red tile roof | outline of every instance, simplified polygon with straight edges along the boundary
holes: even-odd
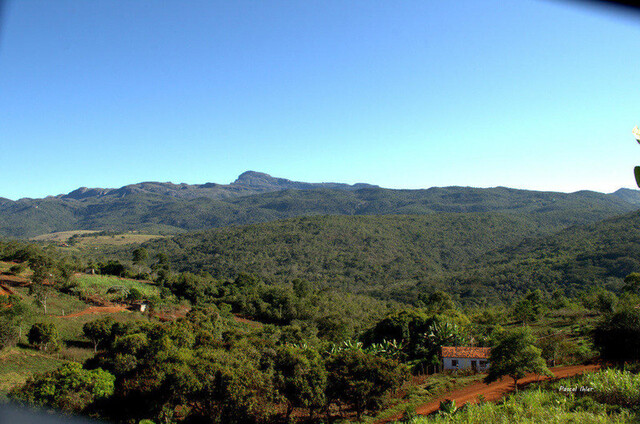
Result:
[[[488,359],[490,354],[491,348],[485,347],[455,347],[441,346],[441,357],[454,358],[473,358]]]

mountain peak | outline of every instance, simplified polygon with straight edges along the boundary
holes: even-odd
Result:
[[[249,170],[242,173],[238,177],[232,184],[258,185],[271,184],[277,184],[279,179],[275,178],[268,174]]]
[[[60,196],[64,198],[79,200],[84,199],[90,197],[99,197],[108,194],[112,189],[93,188],[81,187],[65,195]]]

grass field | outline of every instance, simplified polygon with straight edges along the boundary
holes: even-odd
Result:
[[[99,231],[91,230],[77,230],[75,231],[68,231],[45,234],[36,236],[31,240],[58,243],[69,243],[71,238],[75,236],[80,236],[74,238],[72,247],[77,248],[81,248],[107,246],[117,246],[133,244],[140,244],[156,238],[161,238],[161,235],[142,234],[132,232],[119,234],[105,235]]]
[[[91,230],[76,230],[72,231],[67,231],[57,232],[39,235],[32,238],[32,240],[41,241],[61,242],[65,242],[71,237],[75,235],[84,235],[88,234],[97,233],[97,231]]]
[[[141,292],[145,297],[157,296],[159,293],[159,288],[152,284],[130,279],[121,278],[112,276],[82,274],[76,276],[76,281],[78,285],[78,289],[85,295],[99,296],[111,300],[117,297],[119,294],[106,294],[110,287],[122,287],[128,289],[135,288]]]
[[[79,238],[75,245],[78,248],[106,246],[117,246],[135,244],[141,244],[153,239],[160,238],[164,236],[156,235],[143,234],[125,233],[127,234],[91,236]]]

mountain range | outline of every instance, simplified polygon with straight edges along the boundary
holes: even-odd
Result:
[[[272,221],[299,216],[328,215],[377,215],[496,212],[526,216],[542,235],[574,225],[587,224],[635,210],[640,209],[640,191],[624,189],[609,194],[587,191],[571,193],[547,192],[505,188],[437,187],[420,190],[398,190],[381,188],[372,184],[311,183],[294,181],[248,170],[230,184],[209,183],[197,185],[150,182],[129,185],[116,189],[90,188],[83,187],[66,194],[37,199],[24,198],[16,201],[0,198],[0,236],[26,238],[57,231],[86,230],[138,231],[152,233],[178,233],[187,231]]]

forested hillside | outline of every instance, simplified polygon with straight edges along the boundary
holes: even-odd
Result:
[[[558,230],[569,226],[589,223],[638,209],[640,196],[637,191],[630,190],[607,194],[585,191],[570,193],[542,192],[511,189],[502,187],[482,189],[465,187],[432,188],[424,190],[390,190],[364,184],[351,185],[332,183],[311,184],[270,177],[265,174],[248,172],[243,174],[233,184],[221,185],[211,183],[199,185],[160,183],[141,183],[117,189],[79,189],[61,196],[0,202],[0,235],[24,238],[59,231],[84,230],[137,231],[151,233],[177,233],[186,231],[271,221],[298,216],[337,215],[430,214],[444,212],[500,212],[516,214],[527,213],[532,221],[551,230]]]
[[[479,259],[472,270],[467,270],[445,278],[448,285],[461,288],[480,285],[489,286],[500,294],[539,288],[549,291],[560,289],[571,294],[582,288],[592,286],[605,287],[609,289],[619,289],[622,284],[622,279],[630,273],[640,271],[640,213],[634,212],[626,215],[609,219],[593,224],[570,228],[548,237],[524,242],[514,246],[490,252]]]
[[[306,217],[246,226],[231,227],[182,235],[148,244],[154,250],[166,252],[175,268],[195,272],[206,271],[217,277],[233,276],[240,272],[254,273],[269,278],[301,278],[333,286],[373,289],[424,281],[447,270],[463,268],[485,251],[502,247],[526,237],[538,234],[539,227],[523,217],[488,213],[470,214],[444,214],[352,217],[340,216]]]
[[[338,287],[414,303],[420,295],[438,289],[446,290],[464,299],[504,300],[538,287],[550,293],[557,288],[570,292],[604,284],[616,289],[625,276],[640,269],[640,214],[635,212],[627,215],[584,226],[575,226],[555,234],[541,236],[553,226],[540,227],[526,215],[483,213],[347,217],[331,216],[298,218],[275,222],[192,233],[150,242],[146,246],[154,251],[166,253],[176,269],[195,272],[206,271],[218,278],[230,277],[242,272],[252,273],[274,281],[295,278],[302,278],[326,286]]]

